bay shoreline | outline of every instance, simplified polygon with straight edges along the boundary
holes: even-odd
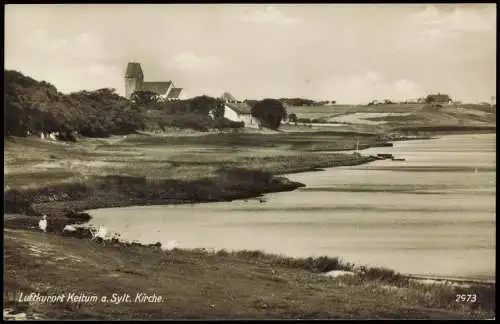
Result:
[[[203,203],[256,198],[263,194],[274,192],[292,191],[305,185],[285,178],[287,174],[316,171],[341,165],[326,163],[319,163],[309,166],[299,166],[283,172],[270,173],[257,170],[245,170],[230,168],[222,168],[215,179],[203,179],[197,182],[164,180],[152,181],[139,177],[104,177],[91,179],[87,182],[49,188],[39,191],[24,192],[14,196],[12,202],[26,209],[32,209],[30,217],[24,213],[4,213],[4,227],[24,232],[35,237],[46,235],[46,239],[60,237],[61,242],[77,246],[79,250],[96,249],[107,255],[115,248],[135,259],[140,258],[136,253],[146,254],[142,262],[146,265],[152,262],[151,255],[157,257],[164,252],[166,257],[182,260],[186,258],[206,262],[214,258],[220,260],[216,263],[228,262],[233,266],[245,262],[265,267],[271,265],[277,269],[290,269],[293,273],[303,271],[317,275],[336,269],[349,270],[352,265],[343,262],[339,263],[337,258],[292,258],[270,254],[260,251],[221,251],[214,253],[200,249],[175,249],[171,251],[162,251],[157,245],[123,242],[115,238],[106,243],[97,241],[87,242],[91,237],[89,230],[80,230],[73,233],[64,231],[64,226],[77,223],[84,224],[91,220],[90,210],[111,207]],[[454,278],[426,278],[396,273],[390,269],[380,268],[366,268],[368,275],[364,275],[350,283],[346,281],[350,288],[375,285],[381,289],[401,289],[401,293],[409,289],[419,294],[426,292],[445,302],[455,296],[451,292],[463,293],[474,292],[484,296],[480,307],[488,314],[495,309],[491,299],[495,292],[495,282],[472,282],[466,279]],[[42,212],[49,214],[49,226],[48,233],[38,233],[37,223]],[[345,161],[345,165],[357,165],[373,162],[370,157],[353,155],[349,160]],[[473,311],[469,314],[457,309],[449,312],[463,318],[484,317],[484,313]],[[423,284],[413,283],[412,279],[436,280],[438,284],[429,286]],[[468,287],[440,285],[446,281],[469,285]],[[301,316],[317,319],[319,315],[308,315],[302,311]],[[156,277],[161,273],[151,270],[150,276]],[[348,279],[327,279],[334,282],[338,280],[343,282]],[[208,315],[202,311],[197,310],[203,317]],[[96,313],[89,318],[99,318]],[[129,310],[124,310],[124,319]],[[426,316],[422,314],[415,317],[422,318]],[[356,292],[352,298],[358,299]],[[192,266],[186,265],[185,271]],[[49,196],[57,199],[48,200]],[[276,287],[277,293],[282,288]],[[148,270],[133,270],[139,272]],[[258,283],[252,283],[256,288]]]

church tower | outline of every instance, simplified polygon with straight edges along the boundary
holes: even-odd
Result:
[[[125,78],[125,95],[129,100],[131,96],[135,91],[141,90],[144,81],[144,77],[140,63],[134,62],[129,62],[126,69]]]

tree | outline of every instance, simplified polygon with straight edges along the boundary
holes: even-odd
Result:
[[[290,122],[296,123],[294,124],[297,125],[298,120],[296,114],[292,113],[291,113],[288,118]]]
[[[44,132],[58,132],[60,140],[74,140],[73,132],[77,132],[85,136],[107,136],[115,133],[132,132],[142,127],[140,117],[136,110],[132,109],[132,105],[129,100],[118,95],[114,89],[108,88],[99,89],[94,91],[84,91],[74,92],[66,95],[58,92],[55,87],[44,81],[39,82],[15,71],[5,71],[4,77],[6,82],[4,112],[6,121],[4,135],[24,136]]]
[[[131,101],[133,102],[137,105],[146,105],[146,106],[160,102],[159,101],[159,97],[156,93],[149,91],[135,91],[131,96]]]
[[[282,103],[278,100],[274,99],[265,99],[256,103],[252,110],[252,116],[256,118],[260,121],[262,126],[275,130],[278,129],[281,123],[282,119],[286,118],[287,114],[286,110]]]
[[[330,102],[333,106],[334,104],[335,106],[336,102],[335,100],[331,100]]]
[[[215,98],[204,95],[193,98],[193,99],[190,100],[190,107],[191,112],[199,114],[206,116],[208,116],[209,112],[216,108],[216,102],[217,100]]]
[[[225,105],[223,100],[219,98],[217,99],[216,100],[216,106],[213,110],[213,118],[215,119],[220,118],[224,116],[225,109]]]

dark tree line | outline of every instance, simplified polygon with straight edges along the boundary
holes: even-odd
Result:
[[[82,91],[69,94],[62,94],[52,85],[44,81],[39,82],[16,71],[5,71],[4,75],[5,93],[4,115],[5,119],[4,136],[9,135],[24,136],[44,132],[58,132],[63,139],[71,139],[73,133],[78,133],[84,136],[95,137],[104,137],[113,134],[120,134],[134,132],[143,126],[139,115],[129,100],[116,94],[114,89],[102,89],[94,91]]]
[[[229,129],[236,129],[244,127],[244,123],[231,121],[224,117],[224,102],[219,98],[215,98],[204,95],[185,100],[180,100],[166,101],[160,100],[156,94],[149,92],[142,92],[140,91],[133,94],[131,99],[137,108],[143,110],[153,110],[159,113],[160,117],[154,116],[154,121],[163,129],[166,127],[172,127],[184,129],[186,128],[201,131],[207,131],[210,129],[216,129],[220,130]]]
[[[336,102],[335,100],[329,101],[327,100],[317,101],[309,99],[299,98],[280,98],[279,101],[291,106],[307,106],[320,105],[335,104]]]
[[[167,127],[190,128],[203,131],[210,129],[242,128],[244,123],[231,121],[224,117],[224,101],[204,95],[186,100],[164,101],[152,92],[135,92],[130,100],[117,94],[115,89],[105,88],[93,91],[81,91],[63,95],[52,85],[44,81],[37,81],[18,72],[6,70],[4,74],[5,93],[4,114],[4,136],[23,136],[42,133],[59,133],[62,140],[74,140],[76,134],[88,137],[105,137],[115,134],[129,134],[145,128],[148,123],[153,122],[162,128]],[[286,117],[286,110],[280,101],[272,99],[251,102],[252,114],[261,121],[261,126],[277,130],[282,119]],[[157,114],[149,114],[153,110]]]

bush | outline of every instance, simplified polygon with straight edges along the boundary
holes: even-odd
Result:
[[[286,109],[280,101],[275,99],[265,99],[255,104],[255,105],[252,109],[252,116],[260,120],[262,126],[269,128],[273,130],[277,130],[280,126],[281,122],[287,115]]]
[[[139,106],[155,104],[159,102],[159,97],[156,93],[149,91],[135,91],[131,96],[131,100],[134,104]]]
[[[307,118],[298,118],[297,121],[303,123],[311,123],[312,121],[311,119]]]
[[[230,129],[240,129],[244,127],[244,122],[236,122],[228,119],[224,117],[220,117],[213,120],[212,124],[212,128],[219,129],[217,130]]]
[[[315,104],[315,101],[310,99],[296,98],[280,98],[279,101],[283,102],[289,105],[296,106],[309,106]]]
[[[215,107],[212,112],[213,112],[213,116],[215,119],[224,117],[225,107],[224,101],[221,99],[217,99],[216,102]]]
[[[211,119],[207,116],[202,116],[198,114],[192,113],[187,114],[181,114],[169,115],[164,118],[160,123],[162,127],[167,126],[171,127],[175,127],[183,129],[191,129],[204,132],[208,131],[212,123]]]
[[[274,262],[275,264],[292,268],[297,268],[302,269],[316,273],[325,273],[331,271],[341,269],[343,269],[347,266],[342,264],[338,258],[335,258],[324,256],[313,258],[314,257],[305,258],[289,258],[287,257],[279,258]]]
[[[200,96],[190,99],[189,103],[190,105],[190,112],[198,114],[205,116],[208,116],[209,112],[217,108],[218,104],[218,101],[214,98],[204,95]]]
[[[27,214],[25,215],[35,216],[40,215],[34,211],[31,204],[22,193],[15,189],[11,189],[4,192],[4,213]]]

